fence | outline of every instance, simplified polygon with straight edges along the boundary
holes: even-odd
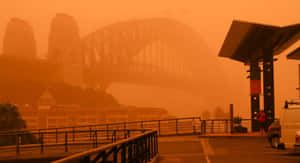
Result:
[[[20,155],[21,153],[26,154],[26,151],[29,151],[34,148],[38,150],[40,153],[58,151],[61,153],[70,152],[68,151],[74,152],[74,149],[87,150],[87,149],[96,148],[100,145],[116,142],[118,140],[124,139],[144,132],[150,130],[157,131],[158,136],[183,135],[192,134],[224,133],[232,132],[232,121],[229,119],[212,119],[202,120],[198,117],[190,117],[186,118],[169,119],[145,121],[123,122],[107,124],[103,124],[83,126],[79,126],[59,128],[53,128],[33,130],[24,130],[18,131],[0,132],[0,140],[11,140],[9,146],[0,146],[0,159],[4,151],[15,151],[15,154]],[[242,119],[241,124],[249,130],[251,127],[251,119]]]
[[[123,122],[113,123],[90,125],[69,127],[53,128],[40,129],[22,130],[10,131],[0,132],[5,134],[10,133],[14,134],[18,133],[22,133],[22,134],[26,133],[39,134],[43,132],[54,132],[58,133],[68,131],[72,136],[76,131],[87,130],[118,130],[123,129],[121,130],[144,129],[148,129],[157,130],[159,136],[165,136],[185,134],[197,134],[204,133],[202,128],[205,128],[206,133],[214,133],[231,132],[231,119],[211,119],[203,120],[199,117],[187,117],[185,118],[166,119],[158,120],[139,121]],[[251,129],[251,119],[242,119],[241,122],[242,126],[244,126],[249,129]]]
[[[233,124],[233,122],[229,119],[209,119],[207,120],[202,120],[201,123],[201,129],[200,133],[202,134],[215,133],[229,133],[236,132],[235,128],[238,126],[245,128],[248,132],[251,132],[251,119],[241,119],[241,123],[239,124]]]
[[[137,135],[127,139],[119,141],[115,143],[104,146],[84,152],[73,155],[54,162],[52,163],[66,163],[73,162],[71,163],[79,162],[77,163],[95,162],[99,162],[103,163],[110,162],[115,163],[119,162],[123,163],[130,162],[148,162],[158,154],[158,136],[157,131],[148,131],[143,134]]]
[[[128,129],[110,130],[92,129],[87,130],[83,130],[59,131],[54,132],[50,131],[44,131],[36,133],[26,133],[4,134],[0,134],[0,139],[4,140],[13,139],[15,143],[14,145],[0,147],[0,152],[7,152],[12,154],[14,150],[16,155],[26,154],[34,151],[35,152],[43,153],[48,152],[54,153],[54,151],[59,153],[72,152],[77,152],[83,150],[87,150],[92,148],[96,148],[101,145],[113,143],[119,140],[126,139],[132,136],[143,133],[150,130],[144,129]],[[31,140],[27,140],[30,135]]]

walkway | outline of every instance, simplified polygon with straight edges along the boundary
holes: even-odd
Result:
[[[271,148],[265,138],[258,136],[239,136],[235,135],[233,136],[225,135],[223,136],[219,135],[212,137],[186,136],[176,137],[165,137],[159,138],[159,148],[160,156],[159,163],[225,163],[229,162],[232,163],[239,162],[248,163],[254,163],[252,162],[261,163],[269,162],[278,163],[282,162],[289,163],[295,163],[300,161],[300,155],[295,155],[289,150],[284,150],[284,151]]]

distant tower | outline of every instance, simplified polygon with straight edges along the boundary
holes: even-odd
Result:
[[[80,86],[82,85],[83,61],[83,56],[81,52],[80,39],[78,26],[74,18],[66,14],[58,13],[53,19],[51,24],[48,43],[48,59],[52,62],[58,64],[62,69],[62,77],[64,82],[73,85]]]
[[[12,18],[7,25],[6,30],[4,37],[3,44],[3,54],[13,56],[20,58],[24,58],[31,59],[36,57],[36,42],[34,38],[34,35],[32,27],[25,21],[17,18]]]

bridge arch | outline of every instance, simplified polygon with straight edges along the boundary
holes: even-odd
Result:
[[[162,42],[164,46],[168,46],[177,52],[173,54],[177,59],[185,63],[186,69],[192,72],[197,70],[198,65],[195,61],[196,58],[199,58],[199,54],[203,53],[203,49],[207,49],[203,46],[203,42],[200,38],[199,34],[190,27],[173,19],[163,18],[152,18],[150,19],[132,20],[108,25],[93,32],[82,38],[82,43],[85,67],[91,73],[87,77],[90,83],[101,83],[101,81],[105,88],[109,83],[114,81],[105,80],[104,78],[100,79],[95,79],[95,74],[93,72],[110,68],[111,71],[115,70],[115,72],[123,69],[129,66],[135,56],[136,57],[146,47],[152,44],[157,44],[157,42]],[[97,76],[101,78],[101,75],[96,75]],[[174,67],[178,67],[178,65],[174,65]]]

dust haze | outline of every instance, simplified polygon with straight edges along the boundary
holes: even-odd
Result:
[[[32,26],[37,46],[37,56],[43,59],[47,58],[48,48],[48,39],[51,20],[55,17],[56,13],[64,13],[73,17],[77,22],[80,36],[83,37],[90,33],[107,26],[120,22],[157,18],[165,18],[181,22],[195,31],[199,37],[198,44],[202,51],[196,55],[189,55],[194,52],[187,51],[181,54],[183,58],[187,57],[190,62],[185,64],[192,64],[197,72],[193,74],[192,80],[197,81],[197,87],[191,91],[160,86],[160,87],[118,82],[111,83],[106,91],[112,94],[121,104],[145,107],[161,107],[167,109],[170,115],[183,116],[199,116],[203,110],[209,110],[220,107],[227,111],[230,103],[234,104],[236,114],[249,117],[250,113],[250,89],[247,71],[248,67],[240,63],[218,57],[218,52],[221,46],[233,19],[235,19],[266,24],[279,25],[281,26],[299,23],[300,19],[299,15],[300,3],[298,0],[279,1],[269,0],[262,1],[258,0],[244,1],[235,0],[219,1],[215,0],[209,1],[190,0],[186,1],[172,0],[154,0],[150,1],[138,0],[130,0],[126,1],[118,0],[93,0],[85,1],[63,0],[28,0],[24,1],[16,0],[2,0],[0,8],[0,49],[2,53],[2,41],[4,37],[7,23],[14,17],[25,20]],[[298,94],[296,90],[297,84],[297,66],[300,62],[287,60],[285,54],[278,56],[279,60],[275,64],[275,88],[276,112],[280,109],[285,99],[297,98]],[[181,46],[189,45],[191,42],[187,42]]]

